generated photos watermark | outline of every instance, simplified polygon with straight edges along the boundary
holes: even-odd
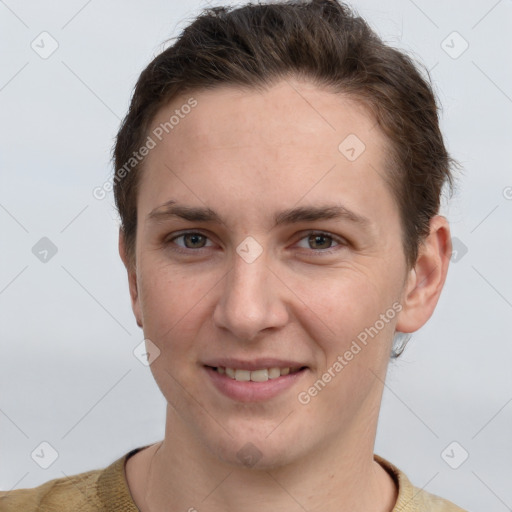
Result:
[[[297,396],[299,403],[306,405],[324,389],[328,383],[340,373],[368,343],[370,337],[372,340],[403,308],[399,302],[394,302],[391,307],[387,309],[385,313],[381,314],[372,326],[366,328],[357,335],[357,340],[353,340],[351,346],[342,355],[338,355],[335,362],[329,367],[315,383],[306,390],[299,392]]]
[[[196,99],[192,97],[178,109],[174,109],[174,113],[167,121],[159,124],[147,137],[145,142],[138,150],[133,152],[131,157],[125,162],[123,166],[116,170],[112,179],[107,180],[100,186],[96,186],[92,191],[93,197],[98,200],[102,200],[106,197],[107,193],[113,190],[114,181],[117,183],[127,176],[149,153],[153,149],[157,146],[158,142],[162,141],[163,137],[168,134],[196,107],[198,103]]]

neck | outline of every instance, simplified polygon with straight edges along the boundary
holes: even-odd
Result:
[[[367,425],[365,434],[361,435],[360,422],[354,421],[354,432],[349,432],[341,439],[328,439],[305,457],[288,464],[262,469],[239,466],[220,461],[204,446],[198,443],[174,409],[168,406],[165,438],[153,451],[149,466],[141,511],[159,512],[166,510],[197,510],[206,509],[210,512],[223,512],[243,509],[248,512],[260,512],[263,506],[286,512],[303,510],[329,512],[391,512],[396,501],[397,489],[391,477],[372,457],[377,423]]]

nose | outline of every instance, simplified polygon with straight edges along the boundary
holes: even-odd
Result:
[[[236,340],[251,341],[258,337],[264,330],[274,330],[284,326],[288,321],[289,314],[285,295],[287,289],[269,263],[264,252],[254,261],[249,263],[235,253],[232,269],[226,274],[225,278],[218,286],[222,286],[220,298],[215,307],[213,318],[214,324],[221,329],[229,330]]]

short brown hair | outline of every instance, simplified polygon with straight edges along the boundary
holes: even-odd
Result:
[[[439,126],[437,101],[428,80],[424,79],[411,58],[404,53],[383,43],[363,19],[355,14],[345,5],[335,0],[314,0],[307,2],[297,0],[293,1],[259,4],[250,3],[241,7],[215,7],[206,9],[184,30],[173,44],[154,59],[142,72],[137,82],[128,112],[119,131],[114,149],[115,169],[121,169],[146,139],[150,125],[159,109],[183,93],[215,88],[220,85],[233,85],[254,88],[265,87],[286,76],[301,77],[357,100],[370,111],[390,143],[384,175],[397,202],[401,216],[403,248],[410,269],[417,259],[419,244],[429,232],[429,221],[439,210],[442,189],[446,182],[453,189],[452,167],[459,165],[447,153]],[[141,163],[120,178],[116,175],[114,181],[114,192],[129,259],[134,264],[137,214],[136,203]]]

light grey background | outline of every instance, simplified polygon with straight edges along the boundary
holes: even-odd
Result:
[[[49,480],[108,465],[130,449],[160,440],[164,434],[165,403],[148,369],[132,353],[143,337],[131,313],[125,272],[117,252],[117,219],[111,192],[104,200],[96,200],[91,193],[111,176],[110,148],[140,71],[162,47],[161,43],[178,32],[206,2],[128,1],[9,2],[0,1],[0,167],[2,175],[0,193],[1,257],[0,274],[1,349],[0,364],[0,489],[31,487]],[[403,469],[415,485],[448,498],[471,511],[504,511],[512,508],[512,389],[510,320],[512,316],[512,180],[510,148],[512,122],[511,1],[372,0],[352,3],[386,41],[415,54],[429,69],[443,107],[442,127],[449,150],[465,167],[456,195],[444,208],[460,251],[450,267],[446,286],[434,316],[413,338],[400,360],[390,366],[375,451]],[[43,237],[49,237],[59,252],[43,264],[31,249]],[[34,462],[42,441],[51,444],[59,456],[47,470]],[[48,52],[51,42],[44,30],[59,43],[56,51],[44,60],[31,47],[31,42]],[[458,469],[451,469],[464,456],[464,449],[470,456]],[[470,47],[456,59],[466,40]]]

